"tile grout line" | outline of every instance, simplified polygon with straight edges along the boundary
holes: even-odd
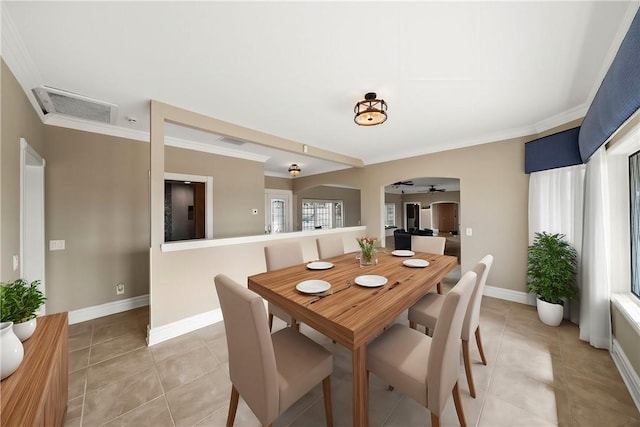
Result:
[[[157,362],[155,356],[151,350],[149,350],[151,357],[155,374],[158,381],[160,385],[162,393],[161,397],[163,397],[168,410],[171,421],[174,427],[176,425],[172,410],[167,399],[166,392],[158,371]]]
[[[80,421],[80,426],[82,427],[84,423],[84,415],[86,398],[88,383],[88,378],[89,364],[93,342],[94,324],[92,319],[91,328],[91,335],[89,348],[89,352],[87,358],[87,365],[85,373],[84,390],[83,389],[82,401]]]
[[[509,315],[511,308],[509,308],[502,327],[502,332],[501,332],[497,351],[496,352],[496,356],[490,369],[489,380],[487,386],[478,416],[476,427],[480,427],[480,423],[489,395],[489,390],[491,386],[498,358],[500,355],[500,351],[501,351]]]

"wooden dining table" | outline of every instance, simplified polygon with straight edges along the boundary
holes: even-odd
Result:
[[[324,260],[333,264],[331,268],[321,270],[307,268],[307,263],[255,275],[248,277],[248,288],[292,315],[297,321],[305,324],[324,334],[352,351],[353,386],[352,409],[354,426],[368,426],[368,378],[366,368],[366,344],[397,317],[433,288],[457,265],[457,257],[416,252],[411,258],[427,260],[429,265],[423,268],[408,267],[402,263],[409,258],[391,255],[391,251],[379,251],[377,265],[361,267],[355,253],[349,253]],[[318,295],[301,293],[295,286],[304,281],[314,279],[330,282],[331,288],[328,292]],[[369,287],[356,285],[356,277],[363,275],[377,275],[386,277],[387,281],[383,286]]]

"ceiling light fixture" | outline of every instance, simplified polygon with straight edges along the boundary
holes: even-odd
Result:
[[[354,109],[355,115],[354,122],[361,126],[371,126],[384,123],[387,119],[387,105],[385,101],[377,98],[376,93],[370,92],[365,95],[365,99],[357,103]]]
[[[292,177],[295,177],[299,175],[301,171],[300,167],[296,164],[294,162],[288,169],[288,171]]]

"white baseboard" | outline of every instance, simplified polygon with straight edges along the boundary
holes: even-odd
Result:
[[[118,313],[140,307],[149,305],[149,296],[148,294],[117,301],[115,301],[99,305],[93,306],[71,311],[68,314],[69,325],[82,322],[109,315]]]
[[[536,306],[535,297],[528,293],[490,286],[485,286],[483,295],[519,303],[524,304]]]
[[[640,412],[640,378],[631,364],[624,351],[615,338],[612,338],[611,354],[615,364],[618,369],[636,406]]]
[[[210,311],[193,316],[165,325],[148,329],[147,345],[151,346],[187,333],[206,326],[222,321],[223,318],[221,309],[216,309],[211,311]]]

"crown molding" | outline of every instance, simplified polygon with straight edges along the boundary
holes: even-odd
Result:
[[[31,91],[32,88],[42,86],[43,82],[41,75],[37,72],[37,68],[8,12],[4,2],[0,2],[1,12],[1,48],[2,58],[14,75],[40,119],[44,121],[44,115]]]
[[[586,105],[590,106],[597,93],[620,47],[622,42],[629,30],[632,22],[640,6],[640,1],[634,1],[629,3],[628,9],[618,28],[618,30],[611,44],[599,71],[598,76],[589,94]]]
[[[398,160],[406,158],[430,154],[445,151],[463,148],[511,139],[524,137],[538,134],[553,128],[584,117],[588,108],[588,104],[583,104],[579,106],[540,121],[532,125],[500,131],[479,137],[474,137],[456,141],[446,141],[436,145],[427,150],[419,150],[408,152],[392,157],[366,159],[366,165]]]
[[[142,142],[150,142],[149,132],[123,128],[118,126],[103,123],[90,121],[77,118],[70,116],[55,113],[51,113],[43,116],[43,124],[73,129],[87,132],[100,134],[129,139]]]

